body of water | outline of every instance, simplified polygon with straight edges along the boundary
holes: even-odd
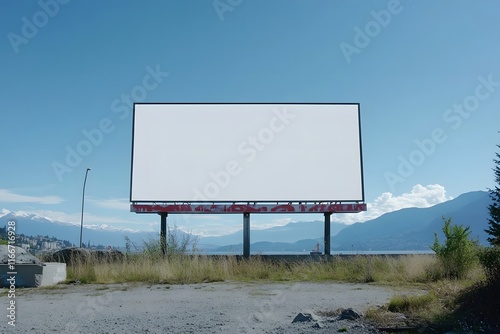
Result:
[[[434,255],[435,253],[430,250],[391,250],[389,251],[332,251],[330,255],[414,255],[423,255],[427,254]],[[251,255],[308,255],[311,253],[308,251],[301,252],[295,251],[270,251],[266,252],[251,252]],[[242,252],[221,252],[207,251],[205,252],[200,252],[200,254],[207,255],[242,255]]]

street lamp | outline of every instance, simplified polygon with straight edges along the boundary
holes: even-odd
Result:
[[[84,207],[84,203],[85,189],[88,172],[92,169],[88,168],[86,170],[85,177],[83,185],[82,202],[81,220],[80,239],[80,243],[79,247],[82,248],[82,239],[83,225]]]

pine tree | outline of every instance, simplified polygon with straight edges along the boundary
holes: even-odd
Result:
[[[496,185],[493,189],[489,189],[490,198],[492,199],[492,204],[488,206],[490,217],[488,220],[489,228],[484,231],[491,236],[487,239],[492,245],[496,246],[500,246],[500,153],[496,153],[496,159],[493,160],[496,165],[494,169],[495,181]],[[496,146],[500,149],[500,144]]]

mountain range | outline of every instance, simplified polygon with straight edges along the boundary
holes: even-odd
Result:
[[[476,239],[483,245],[487,245],[487,235],[484,231],[488,226],[487,220],[489,216],[488,207],[491,203],[490,195],[482,190],[463,194],[454,199],[426,208],[408,208],[387,213],[375,219],[350,225],[331,222],[331,251],[355,251],[428,250],[434,241],[434,232],[436,232],[440,241],[445,240],[442,231],[443,222],[442,217],[452,218],[453,224],[470,226],[471,238]],[[323,221],[306,222],[302,221],[260,230],[251,230],[251,252],[299,252],[313,249],[317,243],[323,244]],[[46,235],[71,242],[75,245],[79,243],[80,226],[56,221],[34,214],[3,211],[0,217],[0,227],[5,226],[9,220],[15,220],[17,233],[28,235]],[[85,244],[90,240],[92,244],[110,245],[114,247],[123,247],[127,236],[135,245],[141,245],[146,241],[157,238],[154,232],[137,232],[114,229],[104,226],[100,228],[84,228],[83,235]],[[242,252],[242,230],[235,233],[223,236],[199,238],[198,249],[207,252]]]
[[[16,234],[22,234],[32,236],[46,236],[53,237],[60,240],[66,240],[75,245],[79,245],[80,233],[80,226],[72,224],[53,220],[36,214],[21,212],[9,212],[4,209],[2,217],[0,215],[0,227],[6,226],[9,221],[16,221]],[[83,241],[86,245],[89,241],[93,245],[99,245],[118,247],[124,247],[125,243],[125,237],[129,237],[130,241],[137,245],[142,245],[143,241],[147,241],[155,237],[153,232],[136,232],[111,228],[105,225],[98,227],[93,226],[92,228],[83,226]]]
[[[368,222],[354,224],[344,229],[331,239],[332,250],[429,250],[429,246],[434,243],[434,234],[436,231],[440,243],[445,239],[442,230],[443,218],[452,218],[452,223],[456,225],[470,226],[470,238],[478,240],[480,244],[488,244],[485,230],[488,226],[488,220],[489,214],[488,207],[492,202],[487,192],[477,191],[463,194],[456,198],[427,208],[407,208],[385,214]]]
[[[324,222],[316,220],[317,221],[303,221],[288,223],[288,225],[272,227],[267,229],[255,230],[251,230],[251,242],[268,242],[293,243],[302,239],[315,239],[323,235],[324,226]],[[243,239],[243,230],[238,231],[228,235],[211,237],[203,237],[200,241],[200,245],[205,247],[214,246],[222,246],[236,244],[240,243]],[[331,224],[331,235],[335,235],[348,226],[349,225],[333,222]]]
[[[492,203],[488,193],[483,191],[476,191],[463,194],[454,199],[426,208],[407,208],[387,213],[375,219],[350,225],[332,223],[331,251],[408,251],[414,250],[429,251],[434,241],[434,233],[437,233],[439,241],[443,243],[444,237],[442,230],[443,218],[452,218],[452,223],[457,225],[470,226],[470,238],[477,240],[483,245],[487,245],[487,235],[484,230],[489,226],[487,220],[489,216],[488,206]],[[266,230],[259,231],[258,238],[253,238],[257,231],[251,231],[251,249],[253,253],[273,251],[294,251],[299,252],[312,250],[319,241],[321,247],[323,243],[323,221],[291,223],[285,226],[273,228],[275,233],[281,231],[287,234],[288,242],[282,240],[266,239],[265,234]],[[227,245],[228,240],[238,239],[242,240],[242,233],[238,232],[228,236],[221,237],[205,238],[201,240],[202,246],[208,240],[211,244],[226,243],[225,246],[206,248],[211,251],[218,252],[242,252],[242,241]],[[309,223],[316,236],[310,232],[304,232]]]

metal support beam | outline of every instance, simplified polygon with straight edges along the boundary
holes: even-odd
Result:
[[[161,250],[163,255],[166,255],[167,253],[167,218],[168,214],[166,213],[162,213],[160,214],[161,218],[161,222],[160,239]]]
[[[332,213],[324,213],[324,254],[327,255],[331,255],[331,251],[330,250],[331,246],[330,241],[331,230],[330,217]]]
[[[244,213],[243,216],[243,257],[245,258],[249,258],[250,256],[250,213]]]

